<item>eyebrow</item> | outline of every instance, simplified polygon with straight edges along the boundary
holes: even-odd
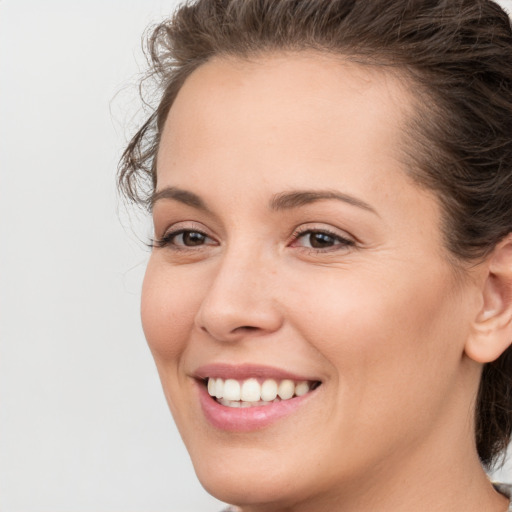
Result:
[[[323,200],[337,200],[368,211],[378,215],[377,211],[370,205],[362,200],[353,196],[338,191],[328,190],[299,190],[276,194],[270,201],[269,205],[271,210],[275,211],[293,209]],[[151,209],[157,201],[164,199],[174,200],[191,207],[207,212],[211,212],[201,197],[192,192],[175,187],[167,187],[153,193],[149,201]]]
[[[191,192],[175,187],[168,187],[154,192],[151,196],[149,202],[151,210],[157,201],[164,199],[174,200],[191,207],[208,212],[210,211],[202,199],[197,195]]]
[[[362,200],[350,195],[336,191],[330,190],[300,190],[277,194],[270,202],[271,209],[276,210],[292,209],[323,200],[338,200],[368,211],[378,215],[377,211],[370,205]]]

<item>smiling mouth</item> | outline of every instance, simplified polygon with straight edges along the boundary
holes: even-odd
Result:
[[[208,393],[218,403],[224,406],[234,408],[241,408],[265,406],[278,402],[289,400],[295,397],[301,397],[314,390],[320,386],[320,381],[296,381],[289,379],[275,380],[277,379],[264,379],[250,378],[242,380],[207,377],[204,381],[207,387]]]

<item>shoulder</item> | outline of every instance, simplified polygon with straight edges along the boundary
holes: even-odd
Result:
[[[493,483],[494,488],[499,492],[509,498],[509,499],[512,498],[512,485],[510,484]],[[509,508],[507,512],[512,512],[512,500]]]

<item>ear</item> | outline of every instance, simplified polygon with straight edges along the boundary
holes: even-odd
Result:
[[[465,346],[465,353],[472,359],[480,363],[487,363],[496,360],[512,343],[512,232],[502,240],[484,262],[485,272],[481,290],[481,308],[474,320],[471,331]]]

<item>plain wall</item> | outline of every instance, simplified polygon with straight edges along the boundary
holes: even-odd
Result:
[[[149,253],[143,242],[151,233],[149,222],[119,209],[115,191],[115,170],[122,146],[140,118],[136,80],[144,62],[139,45],[144,27],[171,12],[175,2],[156,0],[59,0],[0,0],[0,447],[0,512],[136,512],[145,511],[216,512],[223,507],[200,487],[169,414],[139,322],[140,283]],[[498,478],[512,480],[510,464]],[[512,0],[502,2],[512,9]]]
[[[4,0],[0,2],[0,398],[0,511],[9,512],[218,511],[223,507],[199,485],[166,406],[155,369],[140,326],[139,314],[140,282],[149,252],[142,242],[150,233],[149,224],[128,218],[115,197],[115,169],[122,146],[135,125],[139,106],[136,80],[144,62],[140,48],[141,35],[147,25],[169,13],[175,3],[156,0],[90,0],[86,2],[63,0]]]

